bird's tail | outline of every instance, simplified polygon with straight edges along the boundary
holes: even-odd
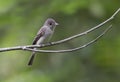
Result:
[[[35,52],[32,52],[32,54],[28,63],[28,66],[31,66],[33,63],[33,61],[35,57]]]

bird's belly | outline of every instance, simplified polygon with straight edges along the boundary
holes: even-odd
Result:
[[[46,37],[42,37],[37,41],[37,45],[42,44],[44,42],[45,38]]]
[[[49,38],[52,34],[52,33],[48,34],[43,35],[45,36],[39,37],[41,38],[37,41],[37,45],[48,42]]]

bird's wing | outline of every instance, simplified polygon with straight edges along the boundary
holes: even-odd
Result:
[[[33,41],[32,45],[35,45],[40,38],[41,37],[45,34],[45,30],[47,30],[45,28],[41,28],[38,32],[36,36]]]

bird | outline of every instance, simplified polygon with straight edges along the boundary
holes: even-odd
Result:
[[[52,18],[48,18],[38,32],[33,41],[32,45],[39,45],[45,43],[45,41],[48,42],[45,40],[49,40],[49,37],[50,39],[52,35],[53,35],[55,27],[58,25],[60,25]],[[33,61],[35,57],[36,53],[33,51],[28,63],[28,66],[31,66],[33,63]],[[32,48],[35,49],[37,48]]]

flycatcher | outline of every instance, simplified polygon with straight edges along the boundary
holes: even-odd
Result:
[[[58,24],[54,19],[50,18],[48,18],[45,22],[43,26],[41,27],[33,41],[32,45],[39,45],[46,42],[45,41],[45,40],[51,37],[54,32],[54,30],[57,24],[58,26]],[[28,65],[32,65],[35,55],[35,52],[32,52],[32,54],[28,63]],[[34,49],[36,49],[35,47]]]

